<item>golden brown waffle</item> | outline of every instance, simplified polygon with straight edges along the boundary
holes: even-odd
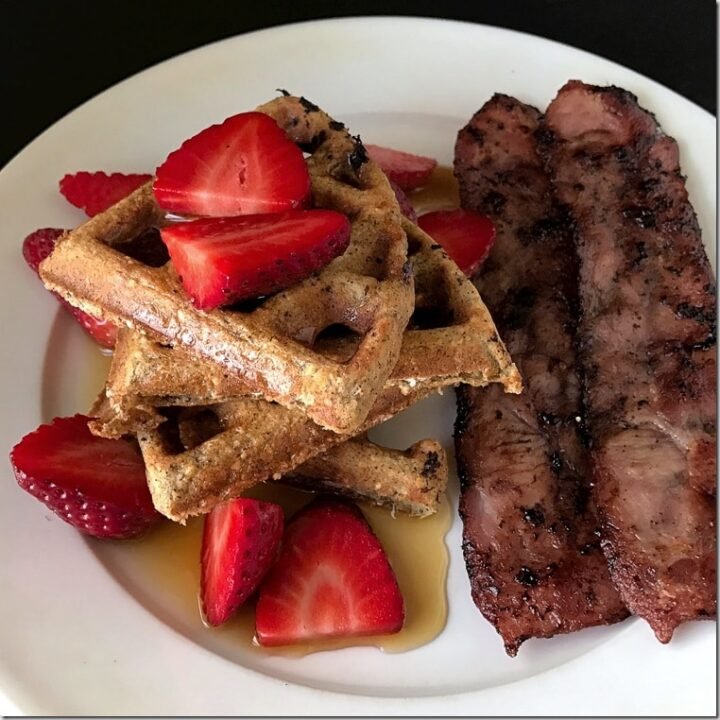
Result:
[[[121,331],[107,385],[107,400],[94,410],[97,420],[90,426],[95,433],[112,437],[127,433],[138,433],[147,465],[149,482],[155,503],[160,511],[175,519],[209,511],[216,501],[238,494],[275,473],[282,474],[350,437],[326,432],[301,414],[249,396],[251,390],[243,381],[217,364],[192,357],[187,351],[158,344],[137,332]],[[478,386],[500,381],[510,393],[520,391],[519,377],[474,286],[436,244],[420,230],[408,222],[411,258],[418,280],[416,284],[417,308],[411,329],[405,331],[400,358],[363,427],[369,427],[388,418],[435,390],[461,381]],[[173,424],[159,408],[213,404],[223,421],[214,437],[189,449],[169,441]],[[340,362],[353,355],[354,342],[337,338],[319,343],[318,348]],[[161,422],[167,426],[156,431]]]
[[[521,388],[520,377],[496,331],[492,320],[475,287],[430,237],[410,222],[404,222],[415,280],[416,306],[411,323],[403,336],[400,356],[387,382],[403,392],[413,391],[419,381],[428,388],[462,383],[481,386],[493,382],[501,382],[507,391],[517,393]],[[214,363],[199,361],[194,363],[180,351],[153,342],[139,334],[122,330],[106,387],[110,407],[92,427],[96,434],[113,437],[157,426],[162,419],[154,409],[164,406],[218,403],[235,397],[253,395],[253,389],[237,375]],[[341,364],[353,356],[358,341],[335,338],[317,341],[316,349]]]
[[[190,516],[209,512],[218,502],[237,496],[256,484],[270,478],[278,478],[319,454],[353,438],[321,428],[301,414],[273,403],[251,398],[239,398],[203,408],[206,424],[209,417],[218,434],[204,438],[198,445],[185,445],[180,439],[178,416],[199,407],[166,410],[166,421],[157,429],[138,432],[137,436],[145,461],[148,483],[156,508],[170,519],[181,521]],[[382,392],[366,422],[366,429],[393,416],[431,392],[423,387],[405,395],[393,387]]]
[[[435,513],[447,486],[448,469],[445,451],[440,444],[432,440],[422,440],[405,451],[394,450],[381,447],[365,440],[354,439],[339,445],[313,458],[281,478],[281,482],[287,483],[311,490],[331,492],[389,507],[393,510],[416,516],[424,516]]]
[[[155,401],[168,403],[168,407],[140,406],[139,413],[147,412],[154,420],[136,432],[146,466],[148,485],[157,509],[171,519],[182,522],[189,516],[206,513],[220,501],[237,496],[259,482],[280,477],[319,455],[351,439],[321,428],[300,413],[257,398],[245,397],[203,406],[200,397],[160,396]],[[123,357],[126,338],[141,357],[160,359],[161,363],[174,363],[183,381],[199,380],[205,367],[216,367],[206,362],[197,362],[187,351],[163,348],[137,333],[124,331],[120,334],[117,357]],[[345,472],[346,495],[355,487],[356,495],[370,498],[361,482],[379,483],[382,491],[374,501],[388,504],[390,496],[397,506],[416,514],[424,513],[420,492],[427,477],[390,494],[386,483],[392,480],[392,472],[384,480],[368,475],[364,481],[355,482],[353,473]],[[442,385],[429,383],[410,391],[387,385],[377,402],[363,429],[386,420]],[[94,431],[96,422],[106,429],[119,421],[104,392],[89,414],[97,419],[89,424]],[[336,460],[333,466],[338,469],[334,476],[324,472],[325,488],[333,481],[339,490],[342,486],[341,471],[345,467]],[[434,487],[444,487],[441,474],[431,479],[426,490],[431,496]],[[127,432],[126,419],[119,424],[117,435]],[[417,465],[416,452],[400,466],[406,470],[411,459]],[[310,473],[306,471],[295,478],[308,478]],[[185,367],[177,361],[179,355],[185,359]],[[144,355],[144,349],[154,350],[154,354]],[[362,467],[357,467],[355,474],[362,475]],[[414,510],[409,509],[414,502],[420,502]],[[158,429],[156,417],[163,423]],[[186,390],[193,384],[180,386]],[[445,463],[442,455],[441,471]]]
[[[447,486],[448,468],[444,448],[433,440],[421,440],[404,452],[380,447],[364,438],[354,438],[333,446],[329,441],[327,451],[315,455],[283,476],[277,472],[266,476],[267,480],[280,481],[310,490],[330,492],[387,506],[395,510],[417,516],[434,513]],[[237,446],[232,442],[237,435],[248,435],[240,425],[248,420],[248,406],[242,401],[228,401],[217,405],[179,408],[166,421],[158,437],[166,448],[174,444],[183,456],[193,455],[200,448],[220,449],[215,458],[219,463],[210,464],[201,476],[206,484],[211,473],[226,479],[233,470],[230,464]],[[153,442],[140,435],[149,486],[156,502],[157,488],[163,474],[161,464],[167,457],[164,451],[158,451]],[[219,501],[237,495],[237,485],[233,486],[233,492],[210,497],[207,486],[202,485],[202,511],[207,512]],[[254,411],[262,409],[263,403],[269,408],[278,408],[281,413],[290,413],[280,406],[247,399]],[[107,401],[102,395],[93,409],[101,415],[107,407]],[[170,515],[171,519],[183,522],[190,513]],[[320,433],[335,439],[335,435],[319,429]],[[214,458],[211,452],[204,455],[206,459]],[[282,415],[275,419],[282,422]]]
[[[344,212],[353,223],[349,249],[316,275],[269,299],[255,309],[199,311],[185,295],[169,263],[162,268],[149,267],[121,253],[121,246],[149,228],[163,225],[167,220],[155,202],[150,183],[62,238],[49,258],[41,263],[40,274],[46,286],[86,312],[122,326],[141,327],[157,340],[175,342],[226,367],[267,399],[297,409],[322,426],[340,433],[353,433],[361,426],[398,359],[402,334],[413,309],[413,282],[407,259],[407,241],[397,201],[384,173],[368,159],[361,142],[317,107],[301,98],[281,97],[258,109],[270,115],[302,149],[312,153],[308,159],[314,205]],[[334,324],[344,325],[361,337],[352,358],[341,363],[312,349],[314,341],[323,330]]]
[[[422,440],[405,451],[383,448],[365,439],[357,438],[340,444],[302,464],[290,473],[270,479],[314,491],[329,492],[367,501],[415,516],[422,516],[434,513],[447,486],[448,469],[445,451],[440,444],[432,440]],[[177,440],[189,451],[217,433],[218,415],[222,416],[224,423],[232,422],[232,414],[197,407],[182,410],[176,417]]]
[[[466,384],[480,387],[495,382],[502,383],[506,392],[520,393],[522,389],[521,377],[498,334],[491,316],[474,285],[431,237],[407,219],[403,218],[403,226],[408,236],[408,254],[411,260],[415,281],[415,300],[414,313],[403,337],[399,359],[389,379],[390,383],[412,389],[417,383]]]

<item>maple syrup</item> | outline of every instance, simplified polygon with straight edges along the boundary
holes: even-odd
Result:
[[[414,518],[365,503],[358,503],[384,548],[396,574],[405,603],[405,624],[397,634],[358,638],[349,638],[277,648],[261,648],[255,641],[253,600],[246,603],[232,619],[219,628],[206,627],[205,632],[221,634],[223,639],[260,653],[298,656],[318,651],[361,645],[375,646],[386,652],[402,652],[427,644],[443,630],[447,617],[446,581],[449,557],[445,537],[452,523],[452,511],[448,499],[444,497],[436,514],[423,518]],[[200,564],[203,518],[193,518],[185,526],[166,521],[141,539],[125,542],[113,548],[112,554],[123,553],[123,565],[132,568],[133,585],[139,588],[160,588],[156,595],[169,615],[180,619],[185,627],[201,627],[203,621],[199,605]],[[411,193],[410,198],[418,214],[440,209],[451,209],[458,206],[457,184],[449,167],[437,167],[425,187]],[[315,495],[275,483],[266,483],[247,491],[246,496],[278,503],[288,518],[313,499]],[[93,361],[93,394],[107,375],[107,359],[101,356]],[[105,554],[98,543],[100,557]]]
[[[451,525],[452,514],[448,501],[444,498],[437,514],[424,518],[413,518],[399,514],[393,516],[389,510],[360,503],[362,510],[386,551],[397,577],[405,602],[406,620],[403,628],[398,634],[360,638],[347,638],[324,642],[268,649],[259,647],[254,641],[254,608],[252,602],[246,603],[232,619],[218,628],[207,628],[205,632],[224,634],[224,641],[231,640],[262,653],[289,655],[303,655],[311,652],[360,645],[374,645],[387,652],[400,652],[424,645],[438,635],[445,626],[447,615],[446,581],[448,562],[448,553],[444,538]],[[181,618],[184,626],[201,626],[202,619],[199,607],[200,564],[203,518],[189,520],[186,526],[166,522],[141,539],[124,543],[121,549],[132,568],[135,584],[162,585],[163,603],[173,605],[167,609],[172,616]],[[287,518],[313,499],[315,495],[278,484],[269,483],[258,486],[247,492],[246,496],[278,503],[283,507]]]
[[[418,216],[433,211],[439,210],[454,209],[459,207],[459,191],[457,181],[454,176],[452,168],[444,166],[438,166],[433,171],[428,181],[423,187],[411,192],[408,196]]]

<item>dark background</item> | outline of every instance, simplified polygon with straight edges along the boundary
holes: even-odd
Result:
[[[0,97],[2,101],[2,131],[0,135],[0,167],[46,127],[85,100],[135,72],[187,50],[236,34],[275,25],[316,18],[373,14],[433,16],[479,22],[529,32],[585,49],[630,67],[670,87],[715,114],[716,110],[716,0],[471,0],[464,2],[346,2],[342,0],[281,3],[234,0],[198,0],[188,3],[128,0],[124,2],[47,0],[0,0]]]

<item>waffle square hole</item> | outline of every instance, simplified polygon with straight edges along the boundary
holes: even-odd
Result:
[[[159,429],[165,451],[169,454],[174,455],[193,449],[216,436],[223,431],[223,426],[219,417],[210,408],[167,408],[163,410],[168,420],[162,424]]]
[[[408,324],[408,330],[426,330],[442,328],[452,326],[455,322],[454,314],[449,306],[439,306],[437,307],[416,307],[414,312]]]
[[[153,227],[146,230],[139,235],[127,241],[114,245],[115,249],[122,254],[132,258],[150,267],[157,268],[164,266],[170,259],[167,249],[160,236],[160,231]]]
[[[349,362],[354,355],[361,341],[363,336],[346,325],[339,323],[334,323],[329,325],[316,335],[315,339],[312,346],[315,351],[339,362]]]
[[[410,258],[418,254],[423,248],[422,243],[416,238],[409,234],[408,235],[407,239],[408,245],[407,256]]]

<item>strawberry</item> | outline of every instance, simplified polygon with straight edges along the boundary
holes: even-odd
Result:
[[[73,205],[82,209],[91,217],[107,209],[153,178],[148,174],[129,174],[115,173],[108,175],[103,172],[92,172],[82,171],[71,174],[67,174],[59,182],[60,193]]]
[[[22,251],[25,259],[30,268],[37,274],[40,262],[50,255],[57,241],[66,231],[52,228],[44,228],[35,231],[25,238]],[[100,320],[72,306],[59,296],[55,296],[97,343],[103,347],[111,349],[114,347],[117,335],[117,327],[107,320]]]
[[[378,165],[392,182],[396,183],[401,189],[407,191],[423,186],[438,163],[432,158],[408,153],[375,145],[364,145],[371,160]]]
[[[161,229],[161,236],[167,247],[172,262],[187,293],[199,309],[209,309],[277,291],[303,279],[343,252],[349,244],[350,223],[344,215],[330,210],[292,210],[281,214],[204,219],[173,224]]]
[[[260,112],[249,112],[232,116],[219,125],[211,126],[183,143],[179,149],[171,153],[157,170],[154,191],[159,205],[167,211],[180,214],[207,216],[230,216],[278,212],[303,206],[310,196],[310,178],[302,152],[288,137],[272,118]]]
[[[138,450],[126,441],[100,438],[91,434],[87,425],[89,418],[81,414],[70,417],[59,418],[27,435],[12,449],[10,459],[18,484],[63,519],[85,534],[100,538],[124,539],[138,535],[160,520],[160,516],[154,508],[147,485],[143,460]]]
[[[216,626],[225,622],[255,590],[276,558],[283,532],[284,516],[281,506],[248,498],[239,498],[217,505],[205,519],[201,558],[202,567],[201,584],[201,597],[203,614],[208,624]]]
[[[69,304],[63,299],[59,298],[63,304],[75,319],[92,338],[99,345],[104,348],[112,350],[115,346],[117,340],[118,330],[117,326],[107,319],[99,319]]]
[[[320,500],[300,511],[287,526],[279,558],[261,587],[256,608],[256,634],[260,645],[273,646],[305,642],[334,637],[395,633],[401,629],[404,621],[404,603],[394,574],[381,545],[360,511],[352,504],[335,500]]]
[[[438,242],[464,273],[470,277],[474,275],[488,256],[495,240],[495,227],[488,217],[469,210],[458,209],[431,212],[421,216],[418,221],[418,225],[437,242]]]
[[[405,193],[397,184],[390,180],[390,185],[394,192],[402,213],[406,217],[413,223],[417,223],[417,215],[410,201]]]
[[[39,266],[42,261],[51,254],[58,239],[67,231],[62,229],[52,228],[42,228],[35,231],[26,237],[23,242],[22,252],[25,260],[29,267],[37,274],[39,274]]]

